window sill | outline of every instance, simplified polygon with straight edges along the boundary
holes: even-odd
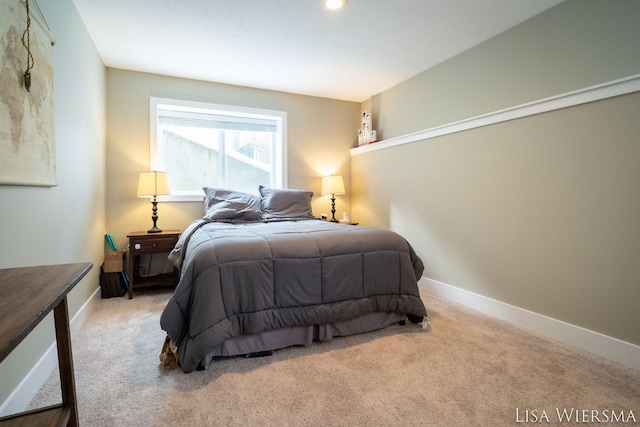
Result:
[[[171,195],[167,196],[157,196],[157,201],[160,202],[200,202],[202,203],[204,199],[204,195]]]

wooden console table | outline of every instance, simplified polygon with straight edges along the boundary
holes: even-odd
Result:
[[[0,418],[0,426],[23,425],[64,426],[78,426],[78,414],[73,366],[67,297],[72,288],[94,267],[92,263],[70,264],[0,269],[0,363],[4,360],[17,346],[45,317],[50,311],[54,310],[54,316],[62,396],[62,404],[51,406]]]

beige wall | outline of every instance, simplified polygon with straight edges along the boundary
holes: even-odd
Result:
[[[348,193],[337,198],[337,210],[350,212],[350,166],[349,149],[354,143],[359,121],[360,104],[356,103],[191,80],[107,68],[107,228],[121,248],[126,247],[126,236],[128,232],[150,229],[151,205],[147,199],[136,198],[138,173],[149,169],[149,97],[171,98],[283,111],[287,113],[288,133],[287,137],[288,187],[314,191],[313,205],[314,215],[330,212],[329,196],[320,196],[321,175],[343,174]],[[182,202],[178,203],[159,203],[159,217],[158,224],[160,228],[182,230],[195,219],[202,217],[202,202]]]
[[[640,193],[637,189],[640,181],[640,92],[363,154],[352,157],[352,208],[356,221],[396,230],[408,238],[426,264],[425,276],[476,293],[632,343],[640,344],[640,271],[636,266],[640,255]],[[637,48],[640,32],[635,18],[640,15],[640,3],[633,0],[612,2],[570,0],[480,45],[377,96],[361,106],[373,110],[374,124],[385,139],[639,73],[640,59]]]
[[[102,262],[105,224],[104,141],[105,118],[104,103],[104,67],[71,0],[40,0],[39,4],[56,39],[53,49],[56,155],[58,187],[49,188],[0,186],[0,268],[64,263],[93,262],[95,267],[68,296],[70,316],[74,316],[98,288],[99,268]],[[0,407],[55,340],[52,318],[50,314],[38,328],[0,364]]]

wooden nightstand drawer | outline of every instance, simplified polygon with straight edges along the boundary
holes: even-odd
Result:
[[[179,273],[178,269],[174,267],[172,273],[161,273],[156,275],[146,276],[142,276],[138,274],[140,259],[142,255],[164,254],[165,257],[175,246],[179,239],[181,233],[178,231],[164,231],[159,233],[137,232],[128,233],[129,243],[129,252],[128,269],[130,281],[129,288],[129,299],[133,297],[134,288],[142,288],[154,286],[173,286],[177,285],[179,278]]]
[[[177,242],[177,237],[171,236],[166,237],[146,238],[138,238],[132,237],[130,241],[130,251],[137,253],[144,253],[148,252],[152,253],[163,252],[165,251],[170,252],[174,247]]]

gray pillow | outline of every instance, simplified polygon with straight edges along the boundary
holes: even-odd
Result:
[[[229,219],[250,221],[261,219],[260,198],[256,195],[230,190],[208,187],[204,187],[203,190],[205,194],[204,205],[204,218],[211,220]]]
[[[260,186],[262,219],[285,218],[289,218],[293,219],[300,218],[313,218],[311,206],[311,200],[313,192],[303,190],[289,189],[277,189],[267,188]]]

